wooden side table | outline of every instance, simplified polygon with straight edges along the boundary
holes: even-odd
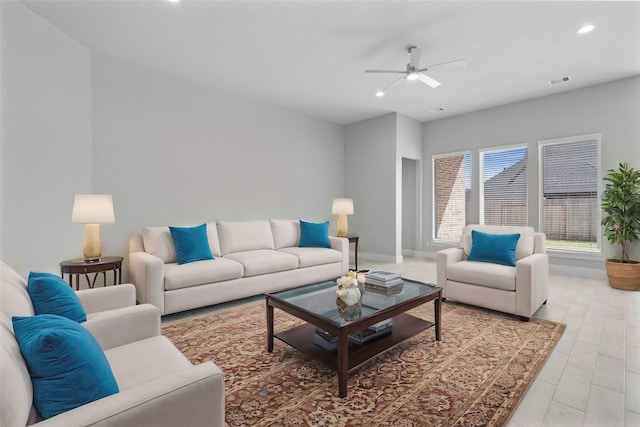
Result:
[[[355,243],[355,269],[357,272],[358,268],[358,252],[359,236],[348,236],[347,238],[349,242],[349,244],[354,243]]]
[[[61,277],[64,279],[64,274],[69,274],[69,284],[73,289],[74,276],[75,274],[75,289],[78,290],[80,286],[80,276],[83,275],[87,282],[88,288],[94,288],[98,276],[102,273],[104,286],[107,286],[107,280],[106,273],[113,270],[113,285],[121,284],[121,278],[123,257],[103,257],[99,260],[94,262],[87,262],[83,259],[73,259],[60,262]],[[89,276],[90,272],[95,274],[91,280]]]

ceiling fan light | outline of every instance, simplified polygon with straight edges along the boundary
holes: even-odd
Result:
[[[379,91],[376,92],[376,97],[383,97],[385,95],[384,91],[379,90]]]
[[[586,24],[578,29],[576,32],[578,34],[586,34],[591,32],[592,31],[596,28],[596,25],[592,24]]]
[[[407,80],[417,80],[419,77],[419,73],[417,72],[410,72],[406,77]]]

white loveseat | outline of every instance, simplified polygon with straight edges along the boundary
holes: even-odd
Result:
[[[146,227],[141,234],[133,234],[129,240],[129,262],[130,280],[136,285],[138,302],[156,305],[163,315],[238,299],[269,292],[274,292],[320,281],[335,279],[349,271],[349,245],[347,239],[329,236],[331,248],[298,247],[300,240],[300,224],[298,220],[271,220],[250,221],[217,221],[207,223],[207,235],[213,259],[178,265],[175,248],[168,226]]]
[[[464,228],[459,246],[442,250],[437,253],[437,285],[443,288],[442,297],[461,302],[516,315],[528,320],[548,298],[548,256],[546,252],[546,238],[544,233],[537,233],[532,227],[469,225]],[[467,261],[472,245],[472,230],[495,234],[520,234],[515,253],[516,267],[486,262]]]
[[[34,308],[28,293],[26,281],[7,265],[0,261],[0,426],[19,427],[30,425],[70,427],[91,426],[216,426],[224,426],[224,380],[222,371],[210,361],[195,366],[165,337],[160,334],[160,318],[158,310],[151,305],[135,305],[135,288],[130,284],[83,290],[76,292],[87,315],[87,320],[82,324],[97,340],[104,352],[118,385],[119,392],[43,420],[33,404],[33,386],[28,369],[13,331],[11,317],[16,316],[34,316]]]

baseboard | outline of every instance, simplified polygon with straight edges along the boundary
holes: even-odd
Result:
[[[401,255],[395,256],[370,253],[359,252],[359,261],[366,260],[375,262],[390,263],[398,264],[403,262],[403,256]]]
[[[549,271],[554,274],[574,276],[590,278],[601,279],[607,279],[606,272],[603,268],[589,268],[572,266],[553,264],[549,264]]]

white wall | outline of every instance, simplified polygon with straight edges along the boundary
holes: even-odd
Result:
[[[416,239],[418,232],[417,224],[418,218],[418,200],[417,196],[419,193],[418,189],[417,172],[418,161],[411,159],[403,158],[402,163],[402,255],[415,256],[417,245]]]
[[[58,264],[61,260],[81,256],[84,237],[84,226],[70,223],[74,193],[91,192],[91,115],[90,56],[88,50],[19,3],[0,1],[2,51],[1,72],[2,78],[0,192],[1,213],[0,226],[0,258],[24,276],[31,270],[59,272]]]
[[[520,143],[528,143],[529,223],[537,229],[539,220],[538,205],[538,182],[539,178],[537,141],[548,139],[602,132],[602,169],[604,174],[608,168],[615,168],[620,161],[628,161],[634,168],[640,168],[640,127],[638,123],[640,116],[640,76],[576,90],[430,122],[424,123],[424,159],[430,159],[432,155],[471,149],[477,166],[477,149]],[[431,161],[424,161],[424,193],[423,234],[425,250],[435,251],[440,247],[429,247],[432,240],[432,189],[430,183],[432,179]],[[553,263],[603,270],[602,258],[617,254],[617,248],[612,248],[605,240],[602,256],[596,258],[597,263],[553,258]],[[471,217],[478,219],[478,202],[473,200]],[[631,255],[636,259],[640,259],[640,246],[635,244]],[[473,175],[472,188],[477,188],[477,177]],[[477,167],[471,173],[477,174]]]
[[[392,113],[379,117],[347,125],[345,132],[345,196],[354,199],[354,215],[349,216],[349,234],[360,235],[359,247],[360,255],[364,258],[389,262],[396,262],[398,254],[395,247],[397,211],[395,203],[396,193],[396,113]]]
[[[84,226],[70,223],[73,197],[75,193],[112,193],[117,223],[102,226],[103,254],[127,256],[127,236],[148,225],[193,224],[215,219],[242,220],[276,218],[300,218],[316,221],[331,220],[331,199],[344,194],[344,126],[248,100],[91,52],[18,3],[2,1],[2,165],[0,257],[24,276],[31,270],[59,271],[59,261],[82,256]]]
[[[353,197],[355,214],[350,220],[350,233],[361,235],[359,244],[362,257],[371,260],[387,262],[402,262],[403,158],[413,159],[419,161],[422,157],[422,123],[394,112],[379,117],[347,125],[345,136],[345,156],[347,163],[345,174],[345,186],[347,197]]]
[[[92,54],[94,191],[113,194],[116,213],[116,223],[103,229],[104,250],[113,253],[126,253],[127,236],[151,225],[192,225],[216,219],[239,220],[278,218],[301,218],[314,221],[331,220],[331,198],[341,196],[344,190],[344,133],[343,126],[241,98],[215,89],[186,81],[99,54]]]
[[[397,113],[396,118],[396,202],[397,209],[396,232],[396,253],[401,256],[404,249],[416,250],[420,240],[421,226],[416,221],[417,208],[421,206],[421,186],[415,182],[416,178],[421,178],[423,129],[422,122]],[[407,162],[408,158],[414,162]],[[405,166],[410,169],[405,171]],[[410,246],[404,245],[405,241]]]

